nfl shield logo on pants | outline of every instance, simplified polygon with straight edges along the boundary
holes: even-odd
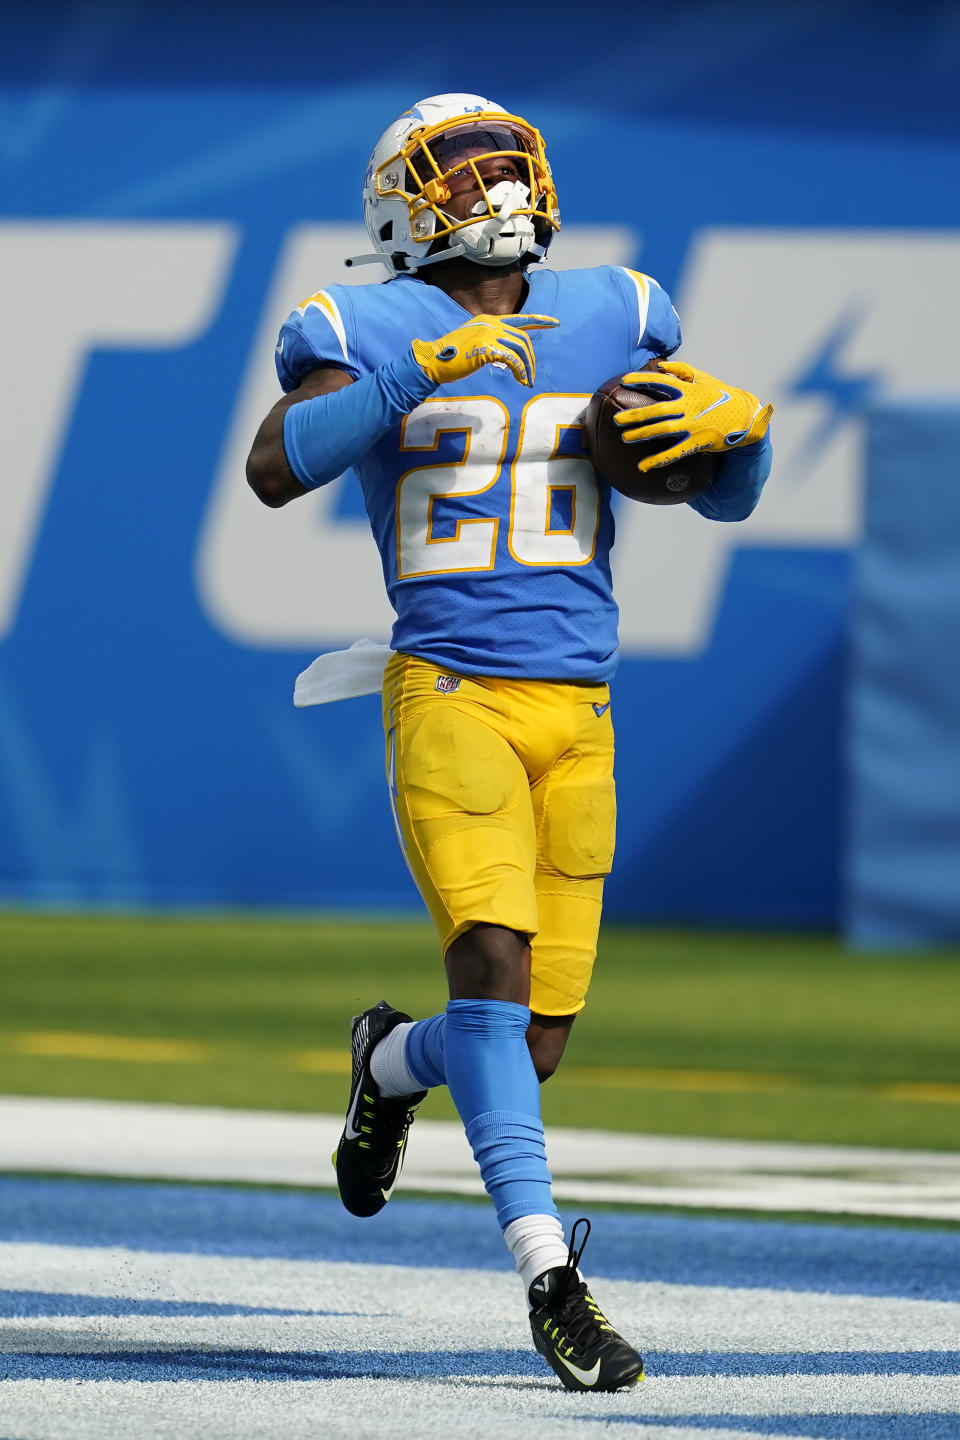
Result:
[[[447,694],[455,692],[459,688],[462,678],[450,675],[439,675],[436,681],[436,690],[441,693]]]

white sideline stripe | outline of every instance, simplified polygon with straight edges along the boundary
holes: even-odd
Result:
[[[360,1378],[316,1380],[184,1380],[123,1380],[33,1379],[0,1382],[0,1426],[11,1440],[165,1440],[183,1436],[212,1440],[407,1440],[490,1440],[491,1435],[522,1434],[525,1440],[582,1440],[606,1418],[645,1440],[749,1440],[750,1433],[721,1426],[707,1432],[678,1422],[686,1415],[741,1416],[952,1413],[960,1409],[960,1376],[890,1374],[652,1376],[637,1390],[605,1396],[564,1396],[552,1376],[469,1375],[419,1380],[414,1360],[405,1379]],[[8,1287],[128,1298],[353,1311],[353,1316],[70,1316],[7,1320],[0,1330],[0,1349],[42,1355],[219,1349],[293,1354],[297,1349],[419,1352],[530,1347],[517,1277],[505,1272],[392,1266],[9,1243],[0,1245],[0,1270]],[[960,1303],[605,1280],[603,1307],[627,1333],[641,1335],[646,1350],[842,1351],[933,1350],[950,1347],[960,1330]],[[679,1420],[668,1426],[642,1424],[645,1417]]]
[[[379,1440],[458,1436],[458,1440],[517,1433],[534,1440],[581,1440],[592,1428],[584,1419],[721,1413],[741,1416],[948,1413],[960,1405],[960,1379],[953,1377],[902,1377],[821,1376],[767,1377],[653,1377],[634,1390],[606,1396],[577,1395],[574,1413],[568,1397],[558,1396],[555,1380],[467,1377],[440,1382],[360,1380],[279,1382],[263,1381],[100,1382],[26,1381],[0,1383],[0,1405],[6,1430],[21,1440],[120,1440],[161,1440],[176,1435],[202,1436],[206,1440],[258,1440],[375,1437]],[[629,1428],[629,1433],[663,1437],[663,1427]],[[675,1434],[702,1440],[705,1431],[676,1427]]]
[[[0,1269],[4,1288],[114,1298],[336,1312],[325,1315],[120,1316],[11,1318],[0,1322],[0,1350],[6,1353],[43,1350],[76,1353],[127,1348],[227,1348],[244,1342],[256,1349],[366,1350],[374,1326],[377,1350],[476,1349],[529,1348],[529,1332],[518,1278],[509,1271],[300,1260],[9,1242],[0,1245]],[[821,1353],[829,1351],[929,1351],[955,1348],[960,1329],[960,1302],[602,1279],[602,1304],[616,1326],[641,1337],[647,1350],[695,1352]]]
[[[705,1140],[556,1128],[548,1130],[548,1154],[557,1198],[566,1201],[854,1214],[960,1221],[960,1154],[750,1141]],[[342,1130],[342,1117],[104,1101],[0,1096],[0,1170],[334,1187],[329,1157]],[[483,1191],[469,1147],[458,1123],[420,1119],[415,1124],[398,1190],[480,1195]]]

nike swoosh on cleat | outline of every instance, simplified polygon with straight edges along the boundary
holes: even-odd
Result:
[[[611,702],[608,700],[605,704],[600,705],[593,701],[592,707],[598,717],[601,717],[609,707]]]
[[[590,1387],[595,1385],[599,1377],[601,1362],[599,1358],[589,1371],[581,1369],[565,1359],[559,1351],[554,1351],[556,1356],[572,1375],[584,1385]]]
[[[351,1046],[352,1058],[352,1081],[354,1085],[358,1084],[361,1076],[363,1065],[363,1056],[366,1050],[368,1041],[369,1021],[365,1014],[357,1023],[355,1032],[352,1036]]]

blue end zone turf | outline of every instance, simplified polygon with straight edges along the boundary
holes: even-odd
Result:
[[[456,1268],[511,1269],[492,1209],[446,1202],[393,1200],[373,1224],[346,1215],[337,1199],[312,1193],[90,1181],[29,1179],[0,1178],[0,1234],[5,1240],[168,1251]],[[869,1226],[752,1221],[606,1212],[596,1215],[588,1257],[590,1276],[696,1284],[945,1300],[960,1300],[960,1231],[903,1229]]]
[[[54,1379],[76,1381],[207,1381],[268,1380],[303,1381],[355,1379],[425,1380],[461,1376],[487,1377],[543,1375],[543,1363],[534,1350],[430,1351],[381,1351],[281,1352],[254,1350],[208,1350],[179,1348],[170,1350],[100,1352],[96,1354],[30,1353],[0,1355],[0,1380]]]
[[[672,1352],[645,1350],[647,1372],[659,1375],[722,1375],[726,1376],[823,1375],[831,1374],[862,1375],[875,1374],[960,1375],[960,1352],[952,1350],[895,1352],[865,1351],[772,1353],[712,1352]]]

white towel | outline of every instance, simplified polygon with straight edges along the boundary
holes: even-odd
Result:
[[[381,692],[385,668],[393,652],[389,646],[366,639],[359,639],[347,649],[323,654],[311,663],[296,679],[294,693],[294,706],[301,707],[321,704],[362,695]]]

